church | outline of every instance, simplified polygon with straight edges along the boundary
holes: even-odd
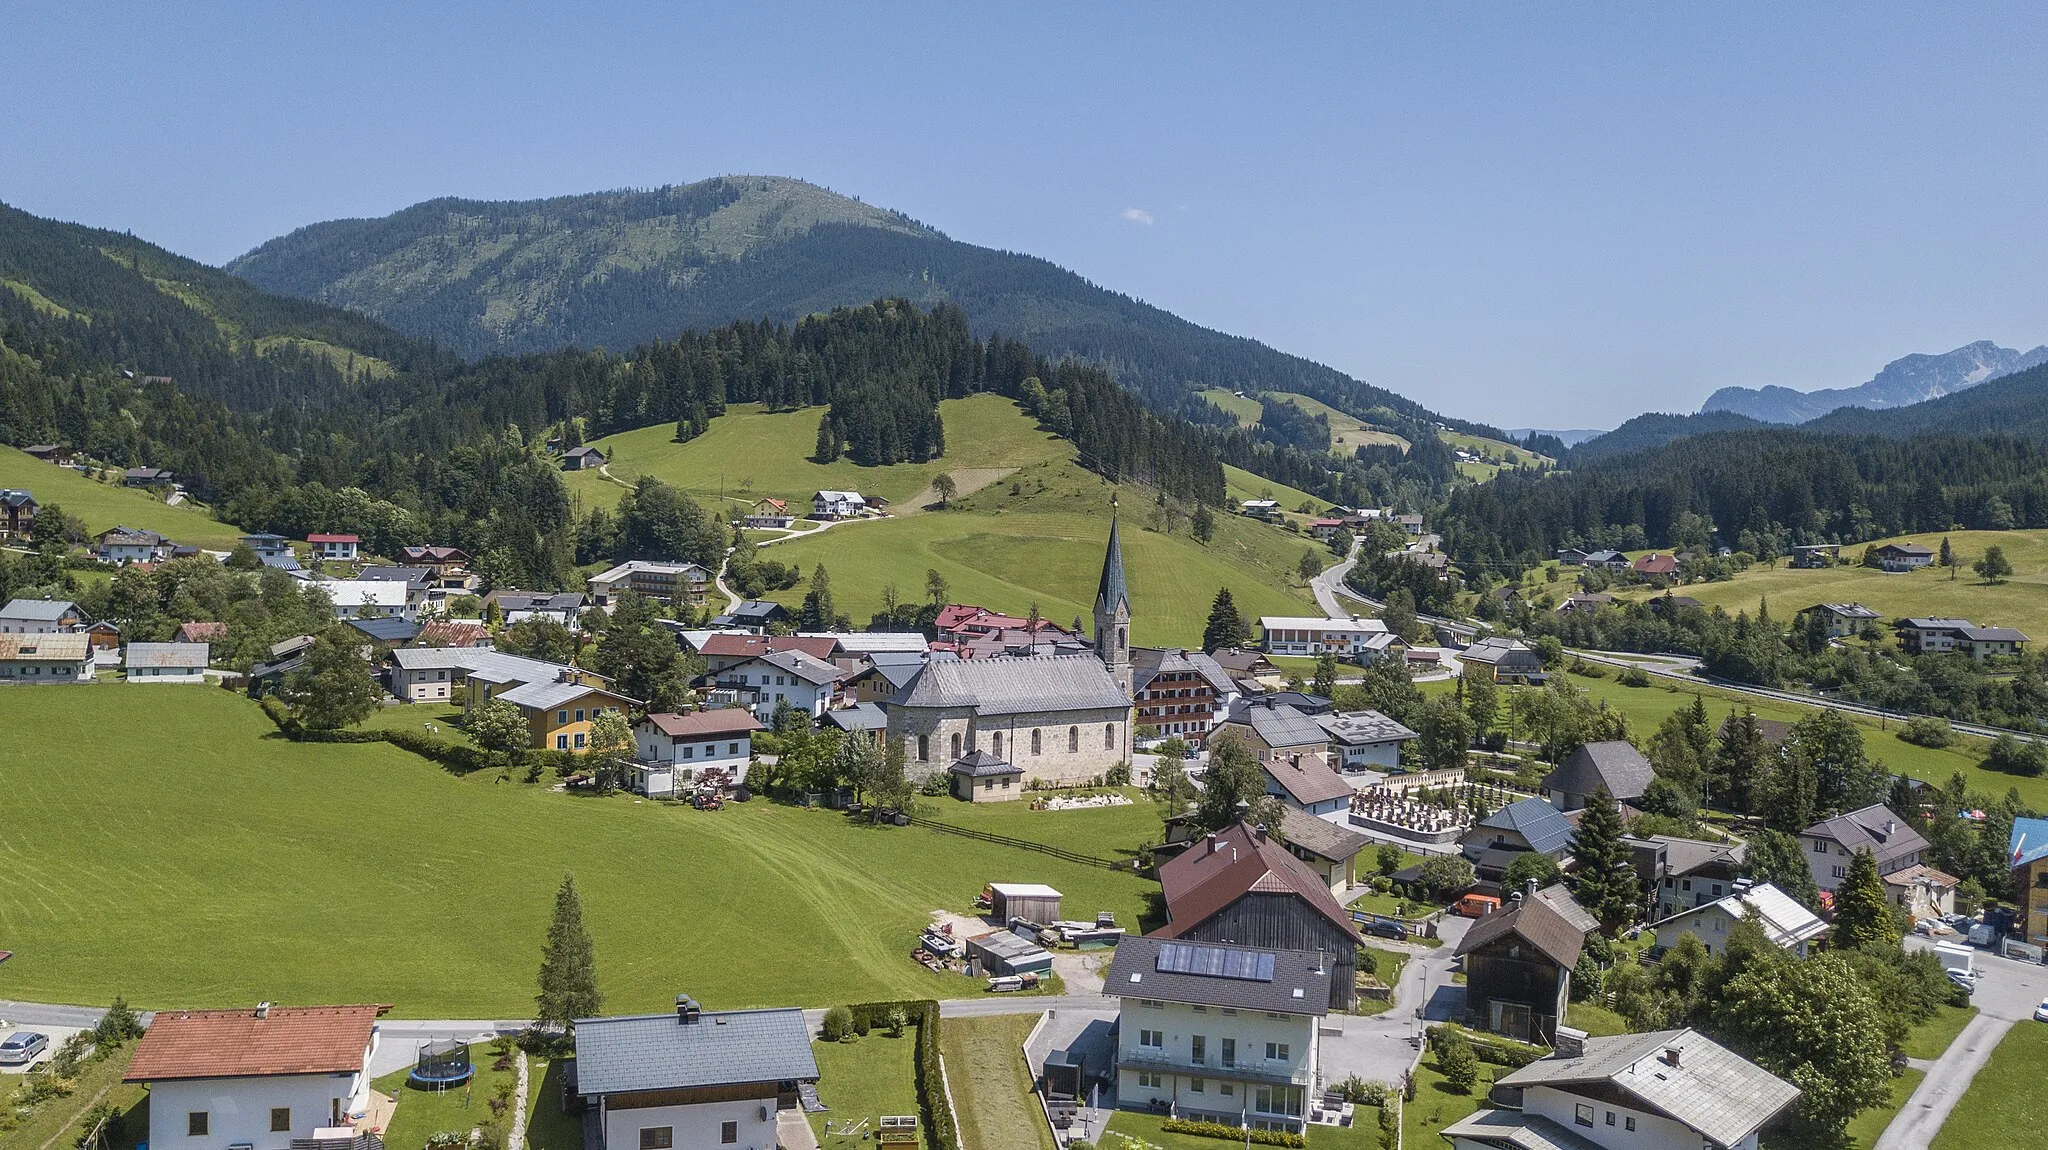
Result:
[[[943,771],[970,785],[979,778],[994,791],[993,779],[1060,786],[1083,784],[1130,760],[1133,753],[1131,613],[1114,510],[1094,611],[1094,653],[1028,657],[1001,657],[930,662],[888,701],[888,738],[902,743],[907,773],[917,781]],[[1019,797],[1013,792],[989,797]]]

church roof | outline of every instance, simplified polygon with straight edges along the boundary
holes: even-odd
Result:
[[[993,657],[928,663],[911,683],[889,700],[889,707],[971,707],[983,715],[1080,710],[1127,710],[1132,702],[1093,654],[1031,657]]]
[[[1105,558],[1100,578],[1095,609],[1099,616],[1114,614],[1120,604],[1127,616],[1130,611],[1117,519],[1113,516]]]

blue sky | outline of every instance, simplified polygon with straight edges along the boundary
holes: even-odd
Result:
[[[968,242],[1033,253],[1202,323],[1320,360],[1449,412],[1508,425],[1609,426],[1644,409],[1689,410],[1718,385],[1849,386],[1890,359],[1985,338],[2026,348],[2048,340],[2048,83],[2048,11],[2020,6],[1887,6],[1349,5],[1253,16],[1246,5],[1022,6],[1010,14],[931,7],[401,5],[14,5],[0,34],[0,199],[36,213],[126,230],[213,263],[296,226],[336,216],[380,215],[435,195],[520,198],[747,172],[799,176],[907,213]]]

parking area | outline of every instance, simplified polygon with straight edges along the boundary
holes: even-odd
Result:
[[[83,1028],[5,1023],[0,1023],[0,1044],[4,1044],[12,1035],[30,1033],[45,1035],[48,1040],[47,1045],[31,1061],[15,1064],[0,1064],[0,1074],[23,1074],[31,1067],[48,1061],[55,1053],[73,1034],[80,1033]]]

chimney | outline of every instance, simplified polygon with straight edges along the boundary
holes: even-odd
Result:
[[[1206,836],[1209,853],[1213,854],[1221,848],[1221,843],[1213,832]]]
[[[1667,1065],[1674,1068],[1680,1067],[1681,1055],[1681,1048],[1676,1046],[1668,1046],[1663,1050],[1662,1061]]]
[[[1562,1025],[1557,1025],[1554,1034],[1554,1056],[1558,1058],[1578,1058],[1584,1056],[1584,1043],[1588,1033],[1584,1030]]]
[[[1896,820],[1888,818],[1885,824],[1885,834],[1888,838],[1896,832]]]
[[[255,1013],[255,1017],[260,1020],[268,1018],[272,1003],[268,1001],[263,1001],[258,1004]]]
[[[700,1024],[701,1009],[698,1003],[690,995],[677,995],[675,1001],[678,1020],[679,1025],[690,1026]]]
[[[1525,879],[1524,888],[1523,892],[1525,899],[1533,900],[1537,892],[1538,883],[1534,877]]]
[[[1263,843],[1267,838],[1267,832],[1264,826],[1254,825],[1253,831],[1256,841]]]

